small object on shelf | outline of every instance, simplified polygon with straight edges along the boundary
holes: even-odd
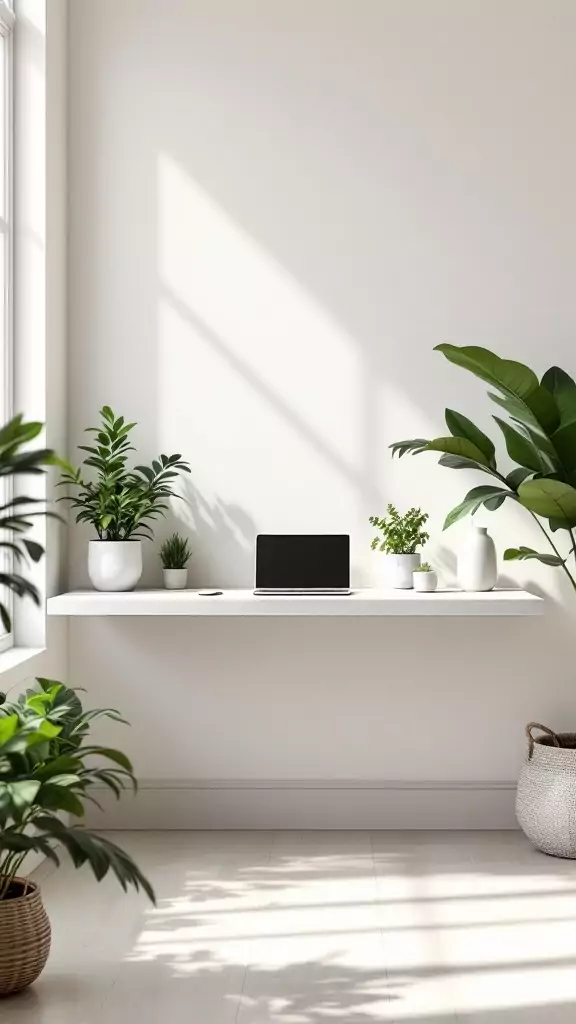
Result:
[[[187,585],[187,565],[192,553],[187,539],[176,532],[162,543],[160,550],[160,556],[163,566],[163,577],[165,589],[173,590],[185,590]]]
[[[165,589],[170,590],[183,590],[187,588],[188,568],[163,568],[163,580]]]
[[[421,557],[416,548],[425,545],[430,535],[422,529],[429,517],[418,508],[411,508],[405,515],[400,515],[394,505],[388,504],[386,517],[371,516],[368,521],[382,533],[382,538],[376,535],[371,544],[372,550],[386,555],[379,563],[379,569],[383,574],[383,585],[398,589],[413,589],[413,572],[419,566]]]
[[[438,578],[436,573],[428,562],[424,562],[413,571],[413,584],[414,590],[420,593],[431,593],[437,591],[438,582]]]
[[[198,596],[222,596],[223,591],[219,590],[202,590],[198,592]]]
[[[486,592],[495,588],[497,580],[497,563],[495,545],[486,527],[473,526],[458,553],[457,564],[457,575],[458,583],[463,591],[472,592]]]

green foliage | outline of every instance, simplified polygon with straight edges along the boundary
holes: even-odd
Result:
[[[19,597],[29,596],[37,605],[41,602],[37,588],[17,570],[23,562],[39,562],[45,552],[42,545],[29,539],[25,535],[33,525],[32,518],[47,514],[34,506],[42,504],[41,499],[21,495],[13,496],[9,491],[4,493],[0,507],[0,553],[11,555],[12,567],[0,569],[0,587],[5,588]],[[30,449],[26,447],[42,432],[43,424],[38,422],[24,422],[22,415],[18,415],[0,429],[0,477],[5,483],[15,476],[28,474],[37,475],[45,472],[45,466],[53,462],[54,454],[50,449]],[[0,600],[0,618],[7,633],[11,630],[11,619],[8,606]]]
[[[81,468],[75,468],[62,460],[58,460],[63,472],[60,484],[76,488],[76,494],[65,498],[77,510],[76,522],[86,522],[93,526],[100,540],[117,541],[150,537],[153,531],[149,521],[164,515],[168,507],[167,500],[175,495],[172,484],[179,472],[190,472],[189,464],[181,459],[179,454],[169,456],[161,455],[153,461],[151,467],[140,465],[131,470],[127,467],[128,453],[134,451],[129,436],[136,424],[125,422],[122,416],[117,418],[110,407],[104,406],[100,412],[101,426],[86,429],[95,436],[93,445],[80,445],[80,449],[88,453],[82,465],[95,471],[95,480],[85,479]]]
[[[434,571],[430,563],[426,562],[422,562],[419,566],[415,567],[414,572],[429,573]]]
[[[165,569],[181,569],[185,568],[192,554],[188,540],[177,533],[175,533],[163,543],[160,549],[160,558]]]
[[[412,508],[404,515],[400,515],[394,506],[390,504],[387,507],[387,517],[370,516],[369,523],[382,533],[382,538],[376,535],[371,544],[372,550],[396,554],[413,554],[418,546],[423,546],[429,538],[429,534],[422,529],[430,516],[419,509]]]
[[[504,555],[504,560],[506,561],[535,559],[549,566],[559,566],[564,565],[566,560],[557,555],[537,553],[534,549],[522,546],[519,548],[510,548],[505,550]]]
[[[68,853],[77,868],[88,862],[98,882],[111,871],[125,891],[129,885],[142,890],[154,901],[154,894],[150,884],[130,857],[111,841],[74,824],[66,824],[59,815],[66,814],[78,819],[84,817],[86,801],[96,802],[92,789],[107,787],[118,799],[126,788],[136,789],[136,783],[130,761],[120,750],[91,744],[89,734],[93,722],[105,718],[118,722],[124,721],[114,709],[84,710],[77,693],[52,680],[37,679],[38,688],[29,690],[15,702],[0,705],[0,900],[6,897],[12,880],[17,874],[27,853],[35,850],[59,865],[60,849]]]
[[[506,474],[498,470],[492,441],[464,415],[446,409],[446,422],[452,436],[428,440],[420,438],[396,442],[390,446],[393,455],[420,454],[424,451],[441,451],[440,464],[449,468],[472,469],[491,476],[497,483],[476,487],[469,491],[461,503],[449,512],[444,523],[445,529],[466,515],[475,513],[482,505],[493,512],[508,498],[516,501],[533,515],[553,550],[553,554],[541,554],[527,547],[509,548],[505,554],[506,560],[536,559],[548,565],[561,566],[576,589],[576,580],[558,550],[550,534],[563,529],[569,534],[571,556],[576,554],[574,531],[576,527],[576,382],[559,367],[551,367],[540,380],[530,368],[516,361],[502,359],[487,349],[472,346],[464,347],[443,344],[436,347],[450,362],[471,372],[490,386],[489,398],[507,413],[508,419],[493,416],[503,435],[509,458],[518,465]]]

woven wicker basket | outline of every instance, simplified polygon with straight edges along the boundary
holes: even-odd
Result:
[[[0,901],[0,996],[6,996],[17,992],[34,982],[43,970],[49,955],[51,936],[50,924],[42,903],[40,891],[36,884],[28,880],[16,878],[13,884],[22,886],[23,896]]]
[[[536,847],[547,854],[559,857],[576,859],[576,733],[557,733],[537,723],[530,723],[526,728],[528,743],[527,757],[522,767],[517,790],[516,811],[518,821],[523,831]],[[532,729],[539,730],[546,735],[533,738]]]

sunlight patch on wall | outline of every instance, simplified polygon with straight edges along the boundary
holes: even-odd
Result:
[[[181,436],[189,436],[189,449],[202,487],[225,484],[228,495],[258,511],[260,522],[279,529],[310,525],[313,514],[317,528],[326,516],[326,507],[342,509],[342,522],[350,521],[362,452],[360,357],[353,341],[254,240],[225,213],[172,159],[163,155],[158,166],[158,253],[161,294],[159,320],[159,382],[162,419],[178,426]],[[306,515],[296,524],[293,509],[306,506]],[[290,501],[290,512],[284,517],[279,495]]]

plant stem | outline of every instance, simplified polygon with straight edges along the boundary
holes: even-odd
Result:
[[[536,514],[530,511],[532,517],[539,527],[551,546],[556,555],[560,558],[562,557],[553,541],[540,521]],[[576,581],[563,560],[562,568],[568,577],[574,589],[576,590]],[[569,531],[573,544],[574,542],[574,538],[572,528]]]

